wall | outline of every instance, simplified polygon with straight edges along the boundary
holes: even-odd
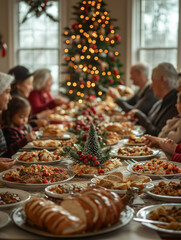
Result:
[[[118,20],[113,24],[120,27],[119,31],[118,31],[122,38],[121,45],[116,48],[120,53],[120,59],[123,66],[123,70],[125,73],[124,78],[125,80],[128,75],[130,60],[129,56],[127,53],[129,46],[129,37],[128,26],[127,22],[128,16],[127,16],[129,5],[130,0],[104,0],[107,4],[106,10],[110,10],[110,16]],[[13,59],[14,61],[13,52],[14,54],[13,43],[13,27],[12,29],[13,21],[13,7],[12,3],[17,0],[0,0],[0,32],[3,36],[3,40],[7,43],[9,49],[6,57],[4,58],[0,57],[0,71],[7,72],[14,64]],[[80,0],[61,0],[63,8],[62,14],[63,26],[64,27],[71,24],[72,22],[71,18],[73,17],[72,14],[73,10],[72,6]]]

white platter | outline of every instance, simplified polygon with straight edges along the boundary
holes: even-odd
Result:
[[[43,140],[43,139],[47,140],[45,139],[60,140],[69,140],[75,136],[73,133],[69,132],[65,132],[60,136],[43,136],[41,132],[40,136],[39,134],[40,138],[38,138]]]
[[[3,205],[0,205],[0,209],[8,209],[13,207],[17,207],[20,203],[21,204],[30,199],[31,195],[27,192],[22,190],[9,188],[0,188],[0,193],[4,193],[6,192],[11,193],[18,194],[19,198],[20,196],[21,201],[16,203],[7,204]]]
[[[146,131],[145,128],[139,125],[135,125],[135,129],[132,130],[132,132],[135,136],[139,137],[145,134]]]
[[[130,164],[127,166],[127,170],[132,173],[136,174],[150,176],[148,177],[155,178],[160,178],[164,177],[166,178],[170,178],[175,177],[173,178],[181,177],[181,173],[175,174],[166,174],[158,175],[143,173],[133,171],[133,166],[136,164],[134,163],[135,164]],[[181,167],[181,163],[179,163],[175,162],[174,164],[180,168]],[[146,163],[144,162],[139,162],[139,165],[142,164]]]
[[[168,209],[172,208],[173,206],[180,207],[181,209],[181,204],[175,204],[177,203],[171,204],[171,203],[169,204],[165,204],[153,205],[145,207],[141,209],[137,212],[137,217],[139,218],[148,219],[151,211],[156,210],[156,209],[161,207],[164,206]],[[142,224],[152,229],[163,232],[173,234],[181,234],[181,230],[172,230],[161,228],[155,225],[150,223],[146,223],[142,222]]]
[[[0,173],[0,181],[6,184],[6,186],[13,188],[16,188],[26,190],[39,190],[43,189],[48,186],[51,185],[58,184],[62,184],[60,183],[66,182],[70,180],[75,176],[71,170],[62,168],[60,168],[66,170],[68,173],[70,177],[69,178],[62,181],[49,183],[45,184],[46,183],[38,184],[23,183],[19,183],[8,181],[3,179],[3,175],[7,172],[11,171],[10,170],[6,170],[6,171]]]
[[[145,146],[145,143],[131,143],[127,142],[130,140],[128,139],[122,139],[121,141],[120,139],[120,144],[122,144],[126,146]]]
[[[146,182],[148,183],[143,183],[145,187],[144,188],[142,191],[145,192],[152,190],[154,186],[152,183],[153,182]],[[118,194],[126,194],[126,193],[128,189],[123,190],[117,189],[107,189],[107,190],[114,192]],[[101,176],[97,177],[96,175],[96,177],[91,179],[91,183],[96,184],[100,181],[98,180],[104,178],[104,176]]]
[[[10,221],[10,217],[9,216],[6,212],[0,211],[0,228],[2,228],[6,226]]]
[[[152,191],[147,191],[147,194],[153,198],[159,200],[163,201],[168,202],[176,203],[177,202],[181,203],[181,196],[173,196],[161,195],[150,192]],[[176,179],[173,179],[169,180],[159,180],[151,182],[155,185],[158,185],[159,182],[163,181],[168,184],[168,183],[172,181],[172,182],[176,182],[177,184],[180,183],[180,180]]]
[[[73,195],[79,193],[77,192],[73,193],[73,191],[71,191],[68,193],[63,193],[61,194],[52,192],[52,191],[49,190],[53,187],[59,186],[58,185],[60,184],[55,184],[50,186],[49,186],[45,188],[45,193],[49,196],[54,198],[63,199],[69,196],[69,195]],[[65,186],[66,185],[71,188],[74,184],[75,185],[79,187],[83,187],[85,188],[87,187],[87,183],[82,183],[76,182],[76,184],[71,183],[67,183],[63,184]]]
[[[108,226],[105,228],[101,229],[97,231],[88,232],[84,232],[76,234],[68,235],[56,235],[48,232],[44,230],[39,229],[31,226],[26,223],[26,217],[23,209],[22,208],[18,208],[13,214],[12,218],[14,223],[19,227],[22,229],[32,233],[47,237],[55,238],[59,239],[58,238],[66,239],[64,238],[78,238],[94,236],[103,234],[108,233],[121,228],[126,225],[131,221],[134,212],[133,209],[127,206],[127,207],[121,214],[120,220],[118,223],[111,225],[113,226]]]
[[[152,149],[153,153],[153,154],[141,156],[133,156],[135,155],[131,156],[127,156],[119,155],[118,152],[118,148],[114,148],[111,150],[111,154],[115,157],[117,157],[121,159],[133,159],[143,161],[141,160],[146,160],[152,158],[153,158],[158,155],[160,151],[157,149]]]
[[[30,142],[26,145],[27,146],[23,148],[28,149],[34,149],[43,150],[41,149],[54,150],[56,149],[60,146],[50,147],[44,147],[46,146],[42,147],[44,146],[40,147],[36,146],[31,142]],[[45,140],[40,140],[42,141],[47,141]],[[39,140],[35,140],[38,141],[39,141]]]

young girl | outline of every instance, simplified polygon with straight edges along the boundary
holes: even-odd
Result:
[[[9,157],[10,157],[17,152],[17,151],[28,143],[36,138],[35,132],[34,132],[29,124],[27,124],[29,116],[31,109],[29,102],[26,99],[19,96],[14,96],[11,100],[8,105],[8,109],[7,110],[3,112],[2,116],[3,128],[3,133],[6,140],[7,146],[7,150],[5,154],[2,156]]]

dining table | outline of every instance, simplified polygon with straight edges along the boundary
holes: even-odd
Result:
[[[113,240],[143,240],[148,239],[153,240],[177,240],[181,239],[181,235],[171,234],[153,230],[153,229],[147,227],[142,224],[137,222],[132,219],[128,224],[116,230],[108,232],[103,233],[99,235],[88,236],[84,237],[83,235],[78,237],[77,239],[82,239],[106,240],[108,239]],[[75,239],[70,236],[52,237],[43,236],[23,230],[14,223],[13,219],[13,215],[16,210],[19,206],[16,208],[11,208],[3,210],[5,212],[10,216],[10,220],[8,224],[0,229],[0,239],[9,240],[13,239],[16,240],[47,239]],[[134,199],[127,204],[133,209],[133,216],[136,217],[138,210],[146,206],[158,204],[164,204],[164,202],[160,200],[153,199],[145,192],[139,194],[135,194]],[[91,177],[82,176],[76,176],[68,182],[72,183],[90,183]],[[45,193],[44,189],[38,190],[32,190],[34,189],[29,190],[25,189],[30,193],[32,197],[47,197]],[[127,169],[127,165],[124,160],[120,160],[122,163],[122,167],[120,168],[124,175],[128,175],[131,173]],[[57,165],[55,166],[62,167],[67,167],[67,163],[65,158],[65,160]],[[24,148],[18,152],[27,151],[33,151],[30,147],[25,146]],[[165,157],[164,153],[160,151],[159,155],[160,159]],[[6,183],[0,182],[0,188],[6,187]],[[17,162],[13,168],[20,166]],[[16,157],[17,155],[13,156]],[[118,145],[121,146],[121,144]]]

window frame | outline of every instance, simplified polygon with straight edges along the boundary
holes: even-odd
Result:
[[[167,50],[165,49],[172,50],[177,50],[177,66],[178,71],[181,71],[181,45],[179,44],[181,41],[181,0],[179,0],[179,9],[178,36],[178,43],[177,47],[141,47],[141,31],[140,27],[141,19],[141,13],[139,16],[138,12],[141,12],[141,6],[140,1],[142,0],[131,0],[132,12],[132,18],[130,22],[132,22],[132,26],[128,26],[132,28],[132,47],[131,45],[132,51],[132,58],[131,65],[139,61],[140,61],[140,54],[141,50],[149,50],[147,51],[156,50]],[[137,36],[136,37],[134,40],[133,36]],[[140,33],[138,34],[135,33]]]

